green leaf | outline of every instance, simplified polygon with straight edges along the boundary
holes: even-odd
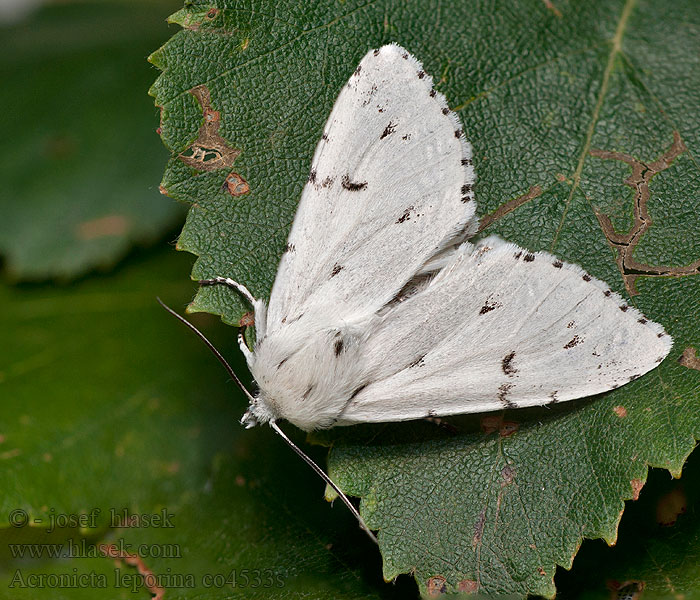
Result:
[[[94,597],[96,588],[106,598],[150,598],[135,567],[103,557],[96,544],[112,544],[139,557],[167,591],[165,598],[260,598],[407,598],[411,585],[382,591],[377,552],[367,553],[363,534],[341,504],[333,508],[322,500],[323,483],[267,428],[248,432],[237,422],[244,409],[243,401],[226,382],[226,373],[199,341],[154,302],[157,293],[176,308],[192,295],[192,284],[180,276],[192,261],[165,248],[108,276],[97,277],[63,288],[39,286],[0,287],[3,309],[0,327],[7,337],[0,361],[0,489],[0,598],[35,598],[39,587],[48,599]],[[18,546],[46,553],[58,543],[66,553],[69,538],[78,550],[60,560],[11,560]],[[161,525],[148,527],[142,520],[127,528],[112,528],[111,512],[122,516],[124,508],[132,515],[170,515]],[[226,331],[210,331],[213,317],[195,319],[225,354],[235,356],[236,342]],[[47,532],[61,515],[96,515],[81,532],[72,527]],[[10,514],[21,509],[27,516],[29,527],[10,527]]]
[[[0,127],[7,145],[0,167],[4,201],[0,232],[0,250],[7,274],[13,279],[71,279],[93,269],[108,270],[136,245],[152,244],[178,223],[183,214],[175,202],[162,202],[155,183],[167,157],[154,131],[156,111],[145,94],[154,74],[144,59],[150,50],[168,36],[163,14],[174,8],[173,0],[153,0],[146,2],[59,3],[44,8],[23,22],[0,29],[3,50],[0,61],[3,84],[0,89]]]
[[[700,336],[697,318],[700,180],[695,159],[700,143],[695,107],[700,99],[696,3],[689,0],[668,6],[637,0],[578,3],[536,1],[487,5],[430,2],[317,2],[302,9],[292,2],[242,4],[223,0],[209,4],[190,3],[172,18],[184,28],[151,58],[163,72],[151,90],[163,111],[163,138],[173,154],[162,183],[170,195],[193,204],[177,247],[198,255],[192,277],[229,276],[246,284],[257,297],[268,295],[317,141],[338,92],[368,49],[396,40],[420,59],[461,119],[474,150],[478,179],[476,192],[486,234],[496,233],[529,249],[551,251],[604,280],[675,337],[674,351],[658,369],[612,393],[550,409],[508,412],[501,424],[470,418],[455,421],[458,432],[452,435],[423,423],[350,428],[325,435],[324,442],[333,444],[329,472],[347,492],[361,497],[363,515],[378,532],[386,579],[412,571],[422,590],[478,590],[485,593],[553,595],[555,565],[569,566],[584,537],[614,541],[623,505],[646,480],[648,465],[662,466],[678,476],[700,433],[700,376],[691,347]],[[228,289],[201,289],[189,310],[214,312],[234,324],[248,308]],[[226,180],[247,181],[248,193],[233,194]],[[218,163],[196,159],[206,149]]]
[[[561,573],[557,598],[584,600],[606,600],[611,597],[611,591],[627,585],[629,590],[643,586],[643,599],[648,600],[679,598],[681,594],[685,600],[695,600],[700,597],[700,558],[697,553],[700,542],[699,502],[700,498],[700,454],[694,453],[689,460],[682,480],[671,480],[666,473],[654,469],[638,501],[629,507],[621,520],[618,543],[613,547],[608,547],[598,541],[586,541],[576,558],[572,572]]]

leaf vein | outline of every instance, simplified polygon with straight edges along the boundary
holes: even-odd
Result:
[[[582,171],[591,146],[591,142],[608,89],[611,74],[613,70],[615,59],[620,52],[622,40],[632,8],[636,5],[636,0],[627,0],[623,8],[614,37],[613,37],[607,63],[602,78],[597,100],[592,113],[583,146],[573,178],[573,182],[561,218],[550,247],[550,251],[554,251],[560,234],[566,219],[574,194],[579,189]]]

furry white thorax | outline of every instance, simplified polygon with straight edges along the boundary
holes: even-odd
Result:
[[[248,365],[260,391],[242,421],[249,426],[283,418],[303,430],[330,428],[335,425],[347,404],[371,376],[371,366],[365,363],[361,352],[362,346],[372,328],[365,318],[362,323],[339,325],[332,311],[322,310],[325,318],[319,319],[319,312],[313,312],[311,318],[303,315],[269,333],[261,332]]]

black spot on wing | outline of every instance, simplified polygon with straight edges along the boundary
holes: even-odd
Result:
[[[308,398],[308,397],[312,392],[314,388],[314,387],[312,384],[304,393],[302,396],[302,400],[304,400]]]
[[[417,74],[419,79],[423,79],[425,76],[425,72],[421,70],[421,71],[417,72],[419,73]]]
[[[284,325],[288,320],[289,324],[291,324],[301,319],[305,313],[303,312],[297,316],[295,317],[290,320],[289,321],[288,316],[283,317],[281,321]]]
[[[520,259],[520,258],[522,255],[523,254],[522,251],[518,251],[520,252],[514,253],[514,257],[516,260]]]
[[[454,133],[455,137],[459,139],[460,138],[461,138],[463,134],[463,130],[461,129],[457,129]]]
[[[384,130],[380,137],[380,140],[385,138],[389,135],[393,133],[395,131],[396,125],[394,124],[390,121]]]
[[[516,408],[516,404],[508,398],[510,391],[513,387],[513,384],[505,383],[500,386],[498,390],[498,397],[499,401],[503,404],[505,408]]]
[[[609,297],[611,294],[612,293],[611,290],[605,290],[604,292],[604,296]]]
[[[338,264],[335,264],[332,270],[331,277],[333,277],[337,275],[343,268],[344,267]]]
[[[638,323],[644,325],[648,322],[647,319],[643,318],[639,318],[641,319],[638,319]]]
[[[411,206],[406,209],[405,210],[401,217],[398,218],[395,222],[395,224],[401,224],[410,219],[411,212],[414,208],[415,207]]]
[[[586,273],[582,277],[583,280],[587,282],[591,281],[591,276]]]
[[[322,140],[327,141],[329,136],[328,135],[325,131],[321,136]]]
[[[367,182],[355,182],[351,181],[349,175],[347,174],[342,177],[341,183],[343,188],[349,191],[359,191],[364,190],[367,186]]]
[[[312,183],[312,184],[316,182],[316,178],[317,174],[316,169],[312,169],[309,176],[308,181],[308,182]]]
[[[562,348],[566,349],[570,349],[582,343],[583,343],[583,339],[581,338],[577,335],[576,335]]]
[[[288,242],[285,247],[284,252],[288,252],[292,253],[296,251],[296,248],[294,244]]]
[[[474,163],[473,162],[471,158],[465,158],[461,159],[461,164],[465,166],[470,166]]]
[[[330,188],[333,184],[334,180],[332,177],[328,176],[322,181],[321,186],[323,188]]]
[[[359,76],[360,73],[362,68],[359,64],[354,72],[354,76]]]
[[[473,199],[473,193],[472,195],[473,187],[471,184],[464,184],[461,189],[462,194],[461,201],[463,203],[467,203]]]
[[[344,344],[343,339],[339,337],[335,342],[334,345],[334,352],[336,357],[340,355],[344,348]]]
[[[431,90],[429,94],[431,98],[432,97],[434,98],[436,95],[436,90],[432,89]]]
[[[502,369],[505,374],[510,377],[513,377],[517,371],[513,364],[513,360],[516,354],[514,350],[508,354],[502,359]]]
[[[366,96],[361,105],[363,107],[368,106],[372,101],[378,90],[378,86],[376,84],[372,84],[371,88],[363,95]]]
[[[444,108],[443,107],[442,112],[444,115],[448,115],[450,111],[449,110],[448,108]]]
[[[379,55],[380,51],[379,49],[375,49],[373,52],[373,56],[375,56],[375,57]]]
[[[481,308],[479,312],[480,315],[484,315],[491,311],[496,309],[502,307],[501,303],[493,301],[488,297],[484,304]]]
[[[552,265],[556,268],[560,269],[563,267],[563,263],[561,261],[557,260],[552,263]]]
[[[349,399],[350,400],[354,399],[362,390],[366,388],[368,384],[363,384],[354,390]]]
[[[424,366],[425,362],[424,361],[426,355],[422,354],[413,361],[408,365],[408,368],[419,367],[420,367]]]
[[[626,312],[629,308],[629,306],[625,304],[621,305],[620,304],[619,308],[622,312]]]
[[[533,262],[535,259],[535,255],[531,253],[527,253],[524,257],[523,261],[524,260],[526,262]]]

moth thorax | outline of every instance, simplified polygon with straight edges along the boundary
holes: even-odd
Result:
[[[256,349],[255,360],[251,370],[259,388],[256,406],[251,406],[251,411],[258,421],[273,419],[284,419],[304,430],[322,429],[333,426],[344,409],[362,377],[362,361],[358,351],[358,345],[351,335],[335,329],[322,329],[296,337],[292,329],[283,328],[265,338]]]

